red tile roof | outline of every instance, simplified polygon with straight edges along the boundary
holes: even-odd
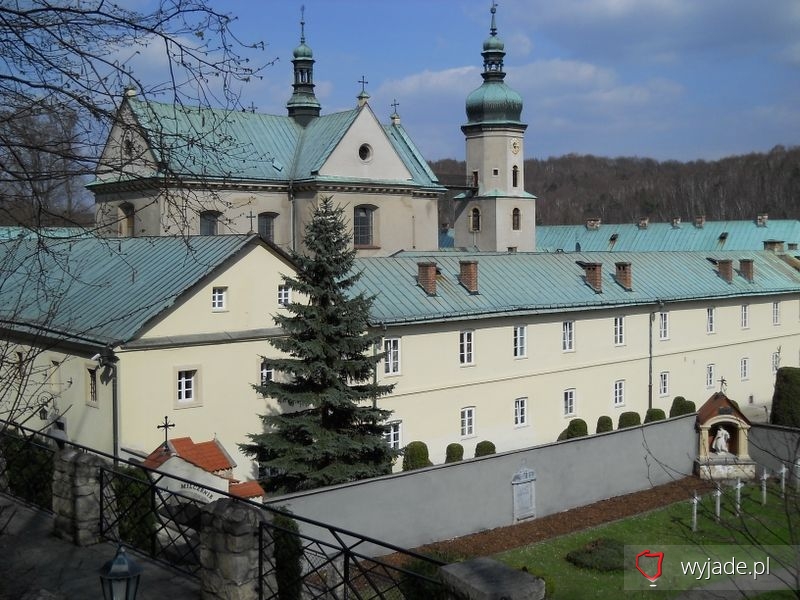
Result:
[[[246,499],[251,498],[260,498],[265,496],[265,492],[258,482],[254,481],[249,481],[238,483],[231,481],[229,488],[229,494]]]
[[[232,469],[236,465],[222,446],[216,439],[206,442],[196,443],[189,437],[182,437],[169,440],[167,450],[162,443],[142,462],[146,467],[156,469],[172,456],[177,456],[210,473]]]

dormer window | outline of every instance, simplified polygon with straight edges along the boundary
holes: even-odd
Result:
[[[221,213],[217,211],[204,211],[200,213],[200,235],[218,235],[219,220]]]

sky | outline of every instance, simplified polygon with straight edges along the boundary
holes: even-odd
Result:
[[[544,158],[572,153],[613,157],[635,156],[685,161],[767,151],[777,145],[800,145],[800,0],[498,0],[497,33],[505,45],[506,82],[524,97],[525,158]],[[427,159],[465,158],[465,143],[460,127],[465,121],[464,98],[482,83],[482,43],[489,33],[491,0],[208,0],[211,5],[238,18],[233,27],[241,39],[266,42],[265,50],[253,60],[278,60],[242,90],[242,103],[261,112],[285,115],[292,82],[292,52],[299,42],[300,7],[304,4],[306,42],[314,51],[316,93],[325,114],[354,107],[364,76],[371,108],[382,122],[388,122],[394,100],[404,126]]]

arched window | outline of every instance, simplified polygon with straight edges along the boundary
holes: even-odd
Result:
[[[221,213],[217,211],[204,211],[200,213],[200,235],[218,235],[219,231],[219,221]]]
[[[514,165],[512,169],[512,187],[518,187],[519,183],[518,184],[519,176],[519,171],[518,166]]]
[[[471,210],[469,223],[470,225],[470,231],[476,232],[481,230],[481,217],[480,210],[476,207]]]
[[[118,223],[118,235],[121,237],[134,237],[135,233],[135,210],[133,205],[127,202],[119,205],[119,210],[121,214]]]
[[[370,247],[375,246],[374,231],[374,218],[375,207],[367,205],[359,205],[354,208],[353,227],[353,238],[355,247]]]
[[[258,233],[261,238],[270,241],[274,241],[274,230],[275,220],[278,216],[278,214],[273,212],[263,212],[258,215]]]
[[[516,231],[520,229],[520,218],[521,216],[520,209],[514,208],[512,212],[512,229]]]

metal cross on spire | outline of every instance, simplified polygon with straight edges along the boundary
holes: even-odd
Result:
[[[721,377],[718,381],[720,384],[720,390],[721,394],[726,392],[727,382],[724,377]]]
[[[397,113],[397,108],[399,105],[399,104],[395,98],[393,102],[391,105],[393,108],[393,112],[396,113]]]
[[[362,74],[362,78],[357,82],[360,83],[362,87],[361,91],[362,95],[365,91],[365,85],[369,83],[365,78],[364,74],[363,76]]]
[[[165,440],[163,446],[164,450],[167,451],[169,447],[168,442],[169,429],[174,428],[176,424],[172,423],[169,423],[168,416],[165,416],[163,424],[156,426],[160,429],[164,429]]]

